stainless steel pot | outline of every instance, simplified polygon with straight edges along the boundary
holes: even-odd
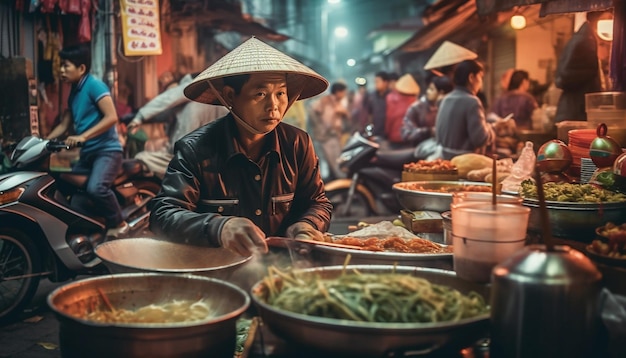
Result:
[[[487,335],[488,331],[489,313],[456,322],[449,322],[422,324],[418,323],[367,323],[310,316],[299,314],[278,309],[266,303],[262,292],[267,292],[264,281],[259,281],[252,289],[252,298],[264,323],[277,335],[285,340],[328,353],[364,357],[380,357],[401,356],[406,353],[417,354],[426,354],[444,349],[458,350],[468,346]],[[348,270],[356,269],[365,273],[387,273],[394,272],[413,275],[427,279],[432,283],[449,286],[465,294],[474,291],[488,299],[490,287],[458,279],[454,272],[435,269],[401,266],[396,267],[389,265],[349,265]],[[329,266],[298,271],[304,274],[317,275],[328,278],[336,277],[344,271],[343,266]]]
[[[400,203],[404,209],[414,211],[429,211],[442,212],[449,211],[452,200],[452,193],[435,192],[427,190],[437,190],[443,187],[455,187],[461,189],[468,186],[491,186],[491,183],[452,181],[416,181],[412,182],[404,182],[393,184],[393,188]],[[410,185],[421,186],[424,190],[414,190],[406,189],[406,185]]]
[[[223,357],[233,358],[236,340],[236,320],[248,308],[250,300],[247,294],[239,288],[227,282],[211,278],[191,275],[179,275],[148,273],[129,273],[103,276],[85,279],[61,286],[48,295],[47,301],[60,323],[59,338],[61,352],[63,357]],[[94,305],[102,302],[101,294],[107,296],[114,308],[132,309],[151,304],[165,303],[174,300],[207,300],[215,311],[214,315],[203,320],[183,323],[150,324],[128,323],[101,323],[88,320],[83,318]]]
[[[601,274],[589,259],[580,252],[572,249],[568,246],[556,246],[553,251],[547,251],[544,245],[531,245],[518,252],[492,270],[491,317],[492,322],[490,354],[494,357],[531,357],[535,358],[562,357],[594,357],[593,342],[599,322],[599,312],[598,301],[601,290]]]
[[[586,242],[591,242],[595,237],[595,229],[609,222],[621,223],[626,217],[626,203],[578,203],[546,201],[546,205],[553,236]],[[524,199],[523,204],[531,209],[528,226],[528,230],[539,234],[542,230],[541,225],[541,217],[538,200],[532,199]]]

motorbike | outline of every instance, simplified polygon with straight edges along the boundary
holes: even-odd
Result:
[[[71,204],[76,197],[85,198],[84,186],[87,180],[86,175],[50,170],[50,158],[52,154],[71,149],[64,143],[31,136],[23,138],[10,153],[11,171],[0,176],[0,321],[16,317],[30,301],[35,293],[42,278],[47,278],[53,282],[62,282],[81,274],[92,274],[107,273],[106,269],[94,251],[95,247],[106,240],[106,229],[104,219],[92,213],[81,212]],[[146,205],[160,189],[160,180],[139,160],[125,159],[112,188],[121,206],[124,219],[129,225],[129,236],[140,235],[148,230],[149,211]]]
[[[346,141],[339,159],[339,168],[348,174],[346,178],[332,180],[325,183],[326,195],[334,206],[333,217],[359,217],[395,215],[400,212],[401,206],[392,188],[393,184],[401,181],[403,165],[426,157],[428,153],[413,148],[382,150],[380,144],[375,138],[356,132]]]

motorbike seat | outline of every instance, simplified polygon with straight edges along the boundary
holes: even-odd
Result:
[[[414,161],[415,157],[414,155],[415,149],[411,147],[407,148],[392,150],[379,150],[376,154],[376,162],[375,162],[377,166],[393,168],[400,170],[402,170],[404,164]]]
[[[136,176],[140,174],[144,171],[143,163],[139,160],[133,159],[126,159],[122,161],[122,166],[118,174],[116,180],[114,181],[114,185],[120,184],[124,181],[131,177]],[[87,175],[78,173],[62,173],[60,176],[61,179],[75,187],[81,188],[85,188],[88,177]]]

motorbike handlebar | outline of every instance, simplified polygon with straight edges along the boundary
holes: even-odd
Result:
[[[68,150],[72,148],[64,142],[62,141],[49,141],[47,145],[48,150],[57,152],[63,150]],[[78,142],[75,147],[82,147],[84,143],[82,142]]]

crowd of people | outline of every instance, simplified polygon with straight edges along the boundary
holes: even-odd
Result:
[[[419,148],[427,143],[431,149],[423,159],[442,158],[446,160],[463,153],[494,153],[515,156],[518,148],[517,129],[531,129],[538,102],[529,94],[530,78],[528,71],[512,69],[502,80],[503,90],[490,107],[481,93],[485,69],[471,51],[463,51],[465,57],[452,62],[439,62],[440,68],[428,71],[424,79],[417,73],[396,74],[383,71],[376,72],[372,91],[362,82],[354,92],[343,82],[332,83],[327,93],[328,81],[298,62],[299,71],[293,72],[293,59],[252,38],[240,47],[252,54],[264,53],[274,66],[263,71],[237,72],[236,68],[211,66],[199,74],[188,74],[177,81],[165,84],[161,93],[135,112],[126,134],[138,137],[139,126],[155,121],[166,122],[166,140],[158,148],[149,148],[143,143],[131,156],[140,159],[162,179],[162,190],[152,203],[151,227],[167,235],[184,232],[187,241],[205,241],[208,234],[214,243],[244,254],[256,248],[268,249],[262,238],[268,234],[316,237],[328,227],[331,205],[324,193],[323,181],[344,176],[338,165],[342,145],[354,131],[367,132],[385,148]],[[78,47],[61,50],[61,79],[72,85],[67,109],[60,122],[46,137],[56,139],[70,133],[64,140],[71,146],[82,144],[80,159],[72,170],[89,172],[87,191],[99,204],[110,236],[118,237],[128,230],[110,190],[128,143],[119,140],[119,111],[130,112],[128,103],[115,103],[106,85],[89,74],[90,58],[88,48]],[[556,84],[565,90],[566,64],[564,59],[559,65]],[[236,191],[252,201],[244,203],[230,198]],[[325,161],[328,173],[324,175],[318,157]],[[219,61],[241,61],[228,55]],[[264,194],[266,186],[272,188],[270,197]],[[232,211],[235,218],[223,216]],[[207,216],[198,212],[217,214]]]

